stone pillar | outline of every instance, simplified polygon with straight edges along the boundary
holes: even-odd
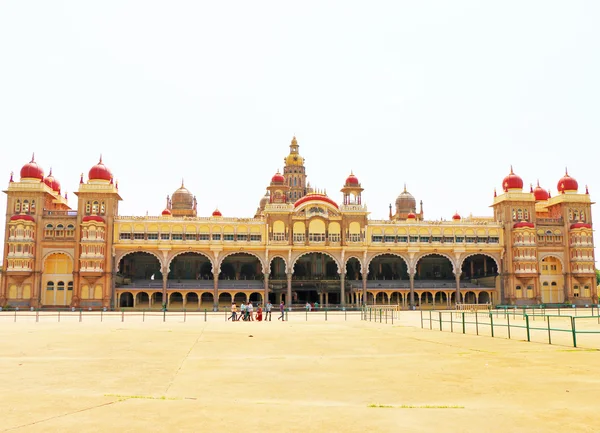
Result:
[[[411,310],[415,304],[414,299],[414,274],[411,273],[409,276],[410,282],[409,302],[409,306]]]
[[[163,277],[162,296],[162,304],[165,305],[166,305],[168,301],[167,292],[168,272],[163,271]]]
[[[264,275],[264,287],[263,302],[263,306],[266,306],[269,296],[269,285],[268,287],[269,281],[269,274],[267,273],[265,274]]]
[[[287,276],[287,284],[286,301],[286,305],[291,308],[292,302],[292,273],[288,273]]]
[[[343,305],[344,307],[346,303],[345,284],[345,274],[343,273],[340,274],[341,286],[341,293],[340,298],[342,307]]]
[[[363,273],[362,276],[362,295],[361,297],[362,305],[365,306],[367,302],[367,277],[366,273]]]
[[[455,299],[455,303],[459,303],[461,302],[460,291],[460,274],[455,274],[456,286]]]
[[[213,311],[217,311],[218,309],[219,289],[219,282],[218,277],[214,278],[213,299]]]

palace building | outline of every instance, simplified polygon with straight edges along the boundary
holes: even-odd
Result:
[[[119,214],[120,191],[109,168],[100,160],[79,183],[76,208],[71,208],[58,180],[32,160],[21,168],[19,180],[11,175],[7,190],[7,209],[0,294],[0,306],[100,308],[162,308],[210,309],[244,301],[300,304],[317,302],[322,305],[354,306],[376,304],[441,308],[454,307],[455,303],[532,304],[570,302],[574,304],[597,302],[590,194],[567,173],[559,177],[555,196],[538,185],[524,191],[522,179],[512,171],[502,180],[501,194],[493,194],[491,215],[484,217],[462,217],[456,214],[446,220],[428,220],[417,201],[404,185],[387,220],[372,220],[362,198],[364,191],[357,176],[350,172],[335,198],[310,186],[297,140],[293,137],[283,171],[272,175],[253,217],[244,218],[222,215],[218,209],[208,216],[198,215],[195,195],[182,184],[167,198],[164,210],[156,216],[128,216]]]

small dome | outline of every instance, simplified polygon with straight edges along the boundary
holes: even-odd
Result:
[[[88,174],[88,179],[91,181],[112,181],[113,176],[110,170],[104,165],[102,161],[102,157],[100,157],[98,164],[94,165],[90,170]]]
[[[533,223],[525,221],[523,221],[515,223],[513,227],[516,229],[521,228],[533,228],[535,227]]]
[[[61,186],[59,181],[53,177],[52,173],[52,169],[50,169],[50,172],[48,176],[44,178],[44,183],[54,191],[60,193],[61,189]]]
[[[414,212],[416,209],[416,201],[414,197],[406,190],[406,184],[403,191],[398,197],[395,202],[397,212],[402,214],[410,212]]]
[[[82,222],[96,222],[103,223],[105,222],[103,218],[101,216],[95,215],[88,215],[90,216],[85,216],[82,218]]]
[[[20,176],[21,180],[30,179],[43,180],[44,176],[44,172],[42,168],[36,163],[34,159],[34,155],[33,154],[31,161],[23,166],[20,172]]]
[[[411,212],[407,215],[407,219],[412,220],[416,219],[416,214],[412,212]]]
[[[572,224],[570,228],[573,229],[579,229],[584,228],[591,229],[591,224],[586,223],[579,221],[581,222],[579,222]]]
[[[453,215],[452,219],[455,221],[460,221],[461,219],[461,217],[457,212]]]
[[[347,186],[355,186],[359,185],[359,181],[357,177],[351,172],[351,173],[347,178],[345,184]]]
[[[558,188],[559,193],[570,192],[577,192],[578,188],[578,183],[574,178],[570,177],[567,171],[565,171],[565,175],[560,179],[557,185],[557,190]]]
[[[271,182],[272,183],[285,183],[285,179],[283,175],[278,170],[276,174],[272,177]]]
[[[222,213],[220,212],[218,208],[214,210],[212,214],[213,217],[222,217]]]
[[[310,193],[299,199],[294,203],[294,207],[296,208],[305,203],[311,201],[315,201],[324,202],[329,204],[334,207],[339,208],[336,202],[327,196],[323,194],[315,193]]]
[[[517,190],[522,191],[523,187],[523,182],[522,178],[517,175],[513,172],[512,165],[511,170],[509,174],[503,180],[502,185],[504,192],[511,190]]]
[[[535,201],[545,201],[549,199],[549,193],[539,185],[539,180],[536,187],[536,188],[533,189],[533,193],[535,198]]]
[[[162,212],[161,216],[170,216],[172,215],[171,211],[167,208],[165,208]]]
[[[183,181],[181,187],[174,192],[171,197],[171,210],[192,210],[194,206],[194,195],[188,190],[184,186]]]
[[[10,218],[11,221],[23,220],[33,222],[35,221],[33,217],[33,216],[25,214],[21,215],[15,215]]]
[[[259,205],[260,210],[264,210],[265,206],[269,203],[270,200],[270,196],[268,192],[261,198]]]

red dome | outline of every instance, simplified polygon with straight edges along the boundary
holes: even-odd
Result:
[[[90,215],[92,216],[87,216],[83,217],[82,222],[97,222],[104,223],[104,219],[102,217],[95,215]]]
[[[93,166],[90,170],[88,176],[88,180],[99,180],[112,181],[113,176],[110,170],[104,165],[102,161],[102,157],[100,157],[99,163]]]
[[[285,181],[285,179],[283,175],[278,171],[277,172],[272,178],[271,181],[273,183],[284,183]]]
[[[506,176],[503,180],[502,185],[503,189],[505,192],[509,190],[515,189],[522,190],[523,186],[523,182],[522,178],[517,175],[513,172],[512,166],[511,165],[511,170],[509,175]]]
[[[565,172],[565,174],[559,181],[557,185],[557,190],[558,188],[559,193],[570,192],[577,192],[578,188],[578,182],[573,178],[569,176],[568,172]]]
[[[22,220],[34,222],[35,221],[33,217],[30,215],[22,214],[24,215],[15,215],[10,218],[11,221]]]
[[[337,208],[338,208],[338,205],[333,200],[326,196],[321,194],[308,194],[295,202],[294,207],[296,208],[303,204],[304,203],[311,201],[320,201],[325,202]]]
[[[455,213],[452,218],[452,219],[456,221],[461,220],[461,216],[457,213]]]
[[[212,214],[213,217],[222,217],[222,213],[217,209],[215,209],[215,210]]]
[[[516,229],[521,228],[533,228],[535,227],[533,223],[525,221],[523,221],[515,223],[513,227]]]
[[[50,169],[50,172],[48,176],[44,178],[44,183],[54,191],[60,193],[61,187],[60,182],[52,176],[52,169]]]
[[[412,212],[411,212],[407,215],[407,219],[416,219],[416,214]]]
[[[162,216],[170,216],[172,215],[171,211],[167,208],[165,208],[162,212]]]
[[[591,229],[591,224],[581,222],[577,222],[577,223],[572,224],[570,228],[573,229],[586,228]]]
[[[359,181],[357,177],[352,173],[347,177],[345,185],[359,185]]]
[[[541,188],[538,181],[537,185],[535,189],[533,189],[533,193],[536,201],[545,201],[549,199],[549,193],[545,189]]]
[[[34,179],[43,180],[44,176],[44,172],[42,168],[34,161],[34,157],[33,155],[30,162],[26,164],[21,168],[20,175],[20,179]]]

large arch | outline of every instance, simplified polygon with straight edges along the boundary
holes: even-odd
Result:
[[[286,259],[283,255],[278,254],[271,256],[269,259],[269,273],[271,276],[273,268],[273,264],[276,259],[280,259],[283,262],[284,266],[283,275],[287,274],[288,270],[288,264]]]
[[[141,252],[146,253],[152,255],[158,260],[161,265],[161,269],[164,268],[164,265],[162,257],[161,257],[156,253],[152,251],[145,249],[136,249],[138,250],[133,250],[121,252],[116,255],[114,263],[115,267],[114,271],[117,272],[119,271],[119,265],[122,259],[126,256],[137,253]]]
[[[169,280],[214,280],[214,267],[213,262],[207,254],[199,251],[189,251],[182,251],[175,254],[169,259],[167,270],[168,271],[167,278]],[[199,258],[202,258],[206,260],[200,260]]]
[[[546,258],[551,257],[557,259],[561,264],[562,270],[566,269],[564,259],[564,257],[562,257],[562,254],[558,254],[554,252],[540,252],[538,258],[540,262],[540,263]]]
[[[353,280],[362,280],[362,262],[357,256],[351,256],[346,259],[345,263],[345,267],[344,272],[345,270],[346,279],[350,281]]]
[[[429,253],[418,256],[414,263],[414,270],[415,288],[455,288],[456,286],[454,271],[454,262],[445,254]]]
[[[474,253],[469,253],[465,255],[460,259],[459,264],[459,269],[463,270],[462,269],[464,264],[467,259],[476,256],[480,255],[488,257],[494,260],[496,267],[498,273],[499,273],[501,268],[500,264],[500,260],[494,255],[490,253],[484,252],[472,252]]]
[[[326,255],[331,258],[334,263],[336,264],[337,268],[338,275],[341,271],[341,267],[339,262],[331,253],[320,251],[307,251],[301,253],[295,257],[296,258],[292,260],[292,266],[291,264],[292,272],[295,272],[295,267],[297,264],[300,258],[307,255],[314,254],[321,254]]]
[[[495,288],[500,269],[498,266],[498,260],[490,254],[477,252],[466,255],[460,262],[460,278],[468,283],[460,285],[464,287],[469,287],[465,284],[475,284],[480,287]]]
[[[453,258],[449,255],[445,253],[441,252],[425,252],[414,258],[413,262],[411,267],[413,272],[416,274],[417,270],[417,265],[421,260],[430,256],[438,256],[446,258],[450,262],[452,269],[452,273],[455,274],[457,269],[456,264]]]
[[[200,255],[206,258],[211,265],[211,272],[214,273],[215,265],[212,257],[207,253],[202,251],[192,250],[185,250],[183,251],[179,251],[173,254],[167,259],[167,263],[166,265],[168,274],[170,273],[173,262],[176,258],[182,255],[189,254],[195,254]]]
[[[367,280],[409,280],[409,263],[407,259],[400,254],[384,252],[376,254],[368,261],[367,272]]]
[[[261,258],[255,253],[244,251],[240,251],[236,252],[231,252],[223,256],[220,261],[218,267],[218,278],[221,279],[244,280],[261,280],[264,276],[264,264]],[[229,265],[233,266],[231,262],[235,263],[235,255],[242,259],[250,257],[254,258],[260,266],[260,270],[253,268],[253,263],[242,263],[238,269],[230,269],[224,268],[224,265]],[[245,262],[248,260],[243,260],[241,261]]]
[[[540,274],[539,278],[540,282],[540,289],[541,301],[544,303],[561,303],[565,301],[565,291],[564,266],[560,257],[552,253],[543,255],[539,260],[539,268]]]
[[[53,251],[44,256],[42,271],[42,291],[40,298],[43,305],[54,306],[66,306],[71,304],[73,296],[73,280],[74,262],[71,255],[63,251]],[[31,286],[27,284],[22,288],[22,292],[18,298],[27,299],[31,297]]]
[[[224,263],[227,258],[232,256],[237,255],[243,254],[253,256],[257,259],[261,266],[261,273],[264,274],[265,272],[265,266],[263,258],[254,252],[250,251],[244,251],[246,250],[242,251],[237,251],[229,252],[220,257],[220,259],[218,262],[218,273],[220,273],[222,264]]]
[[[410,270],[410,261],[408,258],[401,254],[396,252],[386,251],[387,252],[382,252],[373,254],[367,261],[365,267],[368,269],[371,264],[372,261],[378,257],[385,255],[392,255],[402,259],[407,265],[407,266]]]
[[[143,281],[148,284],[154,279],[158,285],[162,279],[162,272],[163,268],[162,263],[155,254],[145,251],[132,251],[126,254],[122,255],[117,264],[117,285],[125,285],[137,282]]]

